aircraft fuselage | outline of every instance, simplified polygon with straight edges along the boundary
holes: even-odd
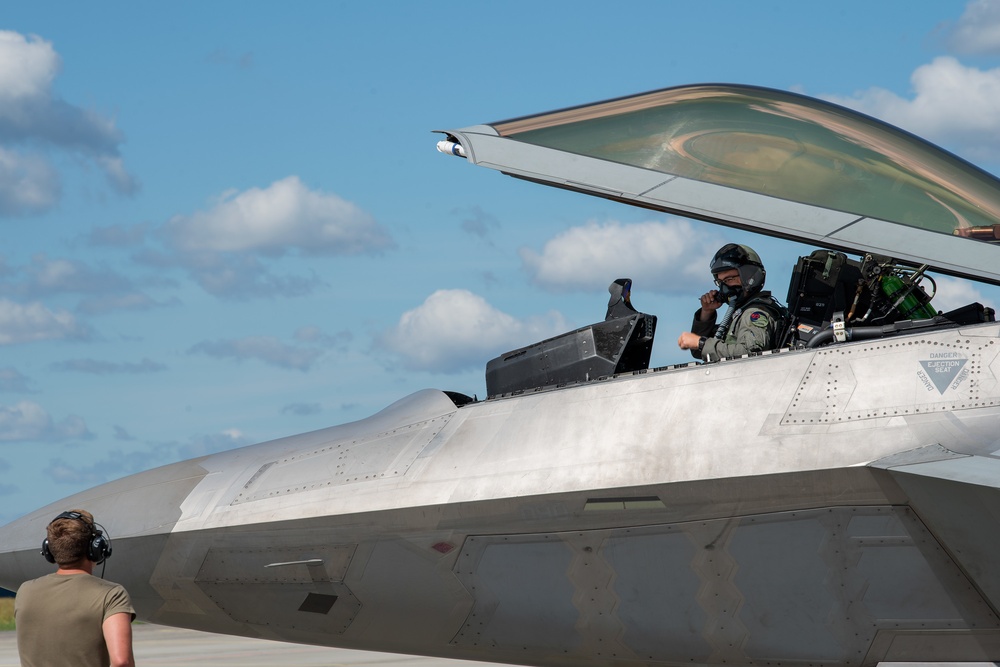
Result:
[[[997,573],[1000,460],[1000,325],[994,323],[646,372],[457,406],[439,390],[420,391],[366,420],[157,468],[97,487],[26,516],[3,529],[0,584],[10,589],[51,569],[37,552],[47,523],[64,508],[85,507],[109,530],[115,544],[106,577],[127,585],[141,618],[154,623],[312,644],[536,665],[695,664],[869,665],[888,660],[1000,660],[1000,577]]]

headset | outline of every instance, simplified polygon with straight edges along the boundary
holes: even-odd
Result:
[[[62,519],[69,519],[81,521],[90,529],[90,536],[87,549],[86,557],[96,564],[100,564],[107,560],[112,555],[112,547],[110,538],[106,536],[102,525],[87,520],[80,512],[68,511],[60,514],[52,520],[50,524]],[[49,563],[57,563],[49,547],[49,541],[47,537],[42,542],[41,553]]]

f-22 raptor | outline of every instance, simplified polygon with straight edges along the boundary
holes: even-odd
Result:
[[[1000,285],[1000,180],[912,135],[847,109],[791,93],[741,85],[692,85],[446,132],[440,150],[519,178],[713,223],[810,243],[817,251],[799,259],[788,290],[789,315],[780,349],[737,359],[648,368],[656,320],[632,307],[629,280],[614,281],[604,321],[499,356],[487,366],[487,399],[430,389],[415,393],[364,420],[168,465],[111,482],[37,510],[0,529],[0,585],[12,589],[49,569],[38,550],[48,522],[65,508],[88,508],[115,539],[107,576],[129,588],[140,618],[153,623],[283,641],[540,666],[736,665],[862,667],[885,661],[1000,661],[1000,329],[990,308],[977,303],[943,314],[934,307],[930,271]]]

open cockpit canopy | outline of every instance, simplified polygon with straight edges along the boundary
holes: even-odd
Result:
[[[907,132],[852,110],[797,94],[751,86],[712,84],[679,87],[547,113],[451,131],[439,148],[510,175],[654,209],[854,253],[873,253],[960,276],[1000,285],[1000,179]]]

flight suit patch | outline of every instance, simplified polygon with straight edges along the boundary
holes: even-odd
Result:
[[[753,311],[749,316],[750,323],[754,326],[765,328],[769,325],[769,320],[766,314],[760,311]]]

